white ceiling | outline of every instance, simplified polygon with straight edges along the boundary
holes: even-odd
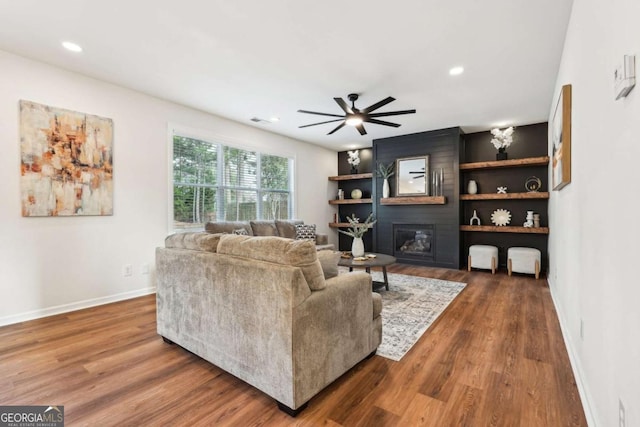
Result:
[[[270,1],[248,0],[112,0],[99,2],[82,0],[0,0],[0,49],[31,58],[270,131],[338,150],[370,146],[373,139],[461,125],[467,133],[499,126],[546,122],[573,0],[404,0],[393,2],[378,0],[274,0]],[[362,95],[356,106],[362,108],[391,95],[397,99],[376,112],[416,109],[417,114],[382,118],[402,125],[398,129],[365,123],[368,134],[362,137],[354,128],[346,127],[327,137],[335,123],[300,129],[304,125],[330,119],[296,112],[301,109],[338,114],[342,113],[332,97],[346,98],[352,91]],[[85,49],[78,55],[61,48],[63,40],[75,41]],[[251,117],[268,118],[278,115],[280,122],[254,124]],[[464,66],[465,74],[451,78],[447,70],[456,65]]]

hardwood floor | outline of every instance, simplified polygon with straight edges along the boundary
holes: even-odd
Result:
[[[113,426],[199,425],[395,426],[587,426],[546,280],[507,275],[395,265],[388,272],[415,275],[464,282],[468,285],[402,360],[396,362],[377,356],[363,362],[337,380],[310,401],[307,409],[294,419],[279,411],[274,401],[263,393],[177,346],[166,345],[155,331],[155,299],[153,295],[0,328],[0,405],[65,405],[66,425]]]

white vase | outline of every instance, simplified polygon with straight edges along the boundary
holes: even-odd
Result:
[[[352,247],[352,253],[353,257],[361,257],[365,255],[364,245],[363,241],[361,237],[355,237],[353,238]]]
[[[384,178],[383,184],[382,195],[383,198],[388,198],[389,196],[389,183],[387,178]]]
[[[477,184],[475,180],[469,180],[467,190],[468,194],[476,194],[478,190]]]

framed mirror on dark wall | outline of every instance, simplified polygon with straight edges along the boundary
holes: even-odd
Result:
[[[427,177],[430,177],[429,168],[429,155],[414,157],[396,159],[396,169],[397,173],[396,186],[396,196],[405,196],[428,195]]]

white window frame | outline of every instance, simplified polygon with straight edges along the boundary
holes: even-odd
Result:
[[[217,190],[216,194],[218,207],[224,206],[224,191],[227,189],[251,191],[257,193],[256,210],[257,217],[262,218],[262,207],[261,198],[264,192],[281,192],[290,195],[288,218],[295,218],[297,197],[295,184],[296,168],[296,154],[275,150],[266,150],[262,147],[253,146],[231,138],[202,130],[176,125],[169,123],[168,128],[168,208],[168,233],[195,231],[201,231],[205,228],[174,229],[174,209],[173,140],[174,136],[186,137],[210,143],[217,146]],[[257,156],[257,188],[245,188],[225,185],[223,178],[224,151],[223,146],[232,148],[256,152]],[[268,155],[288,158],[289,173],[288,180],[289,190],[281,190],[261,189],[261,155]],[[216,210],[216,221],[224,220],[221,209]]]

